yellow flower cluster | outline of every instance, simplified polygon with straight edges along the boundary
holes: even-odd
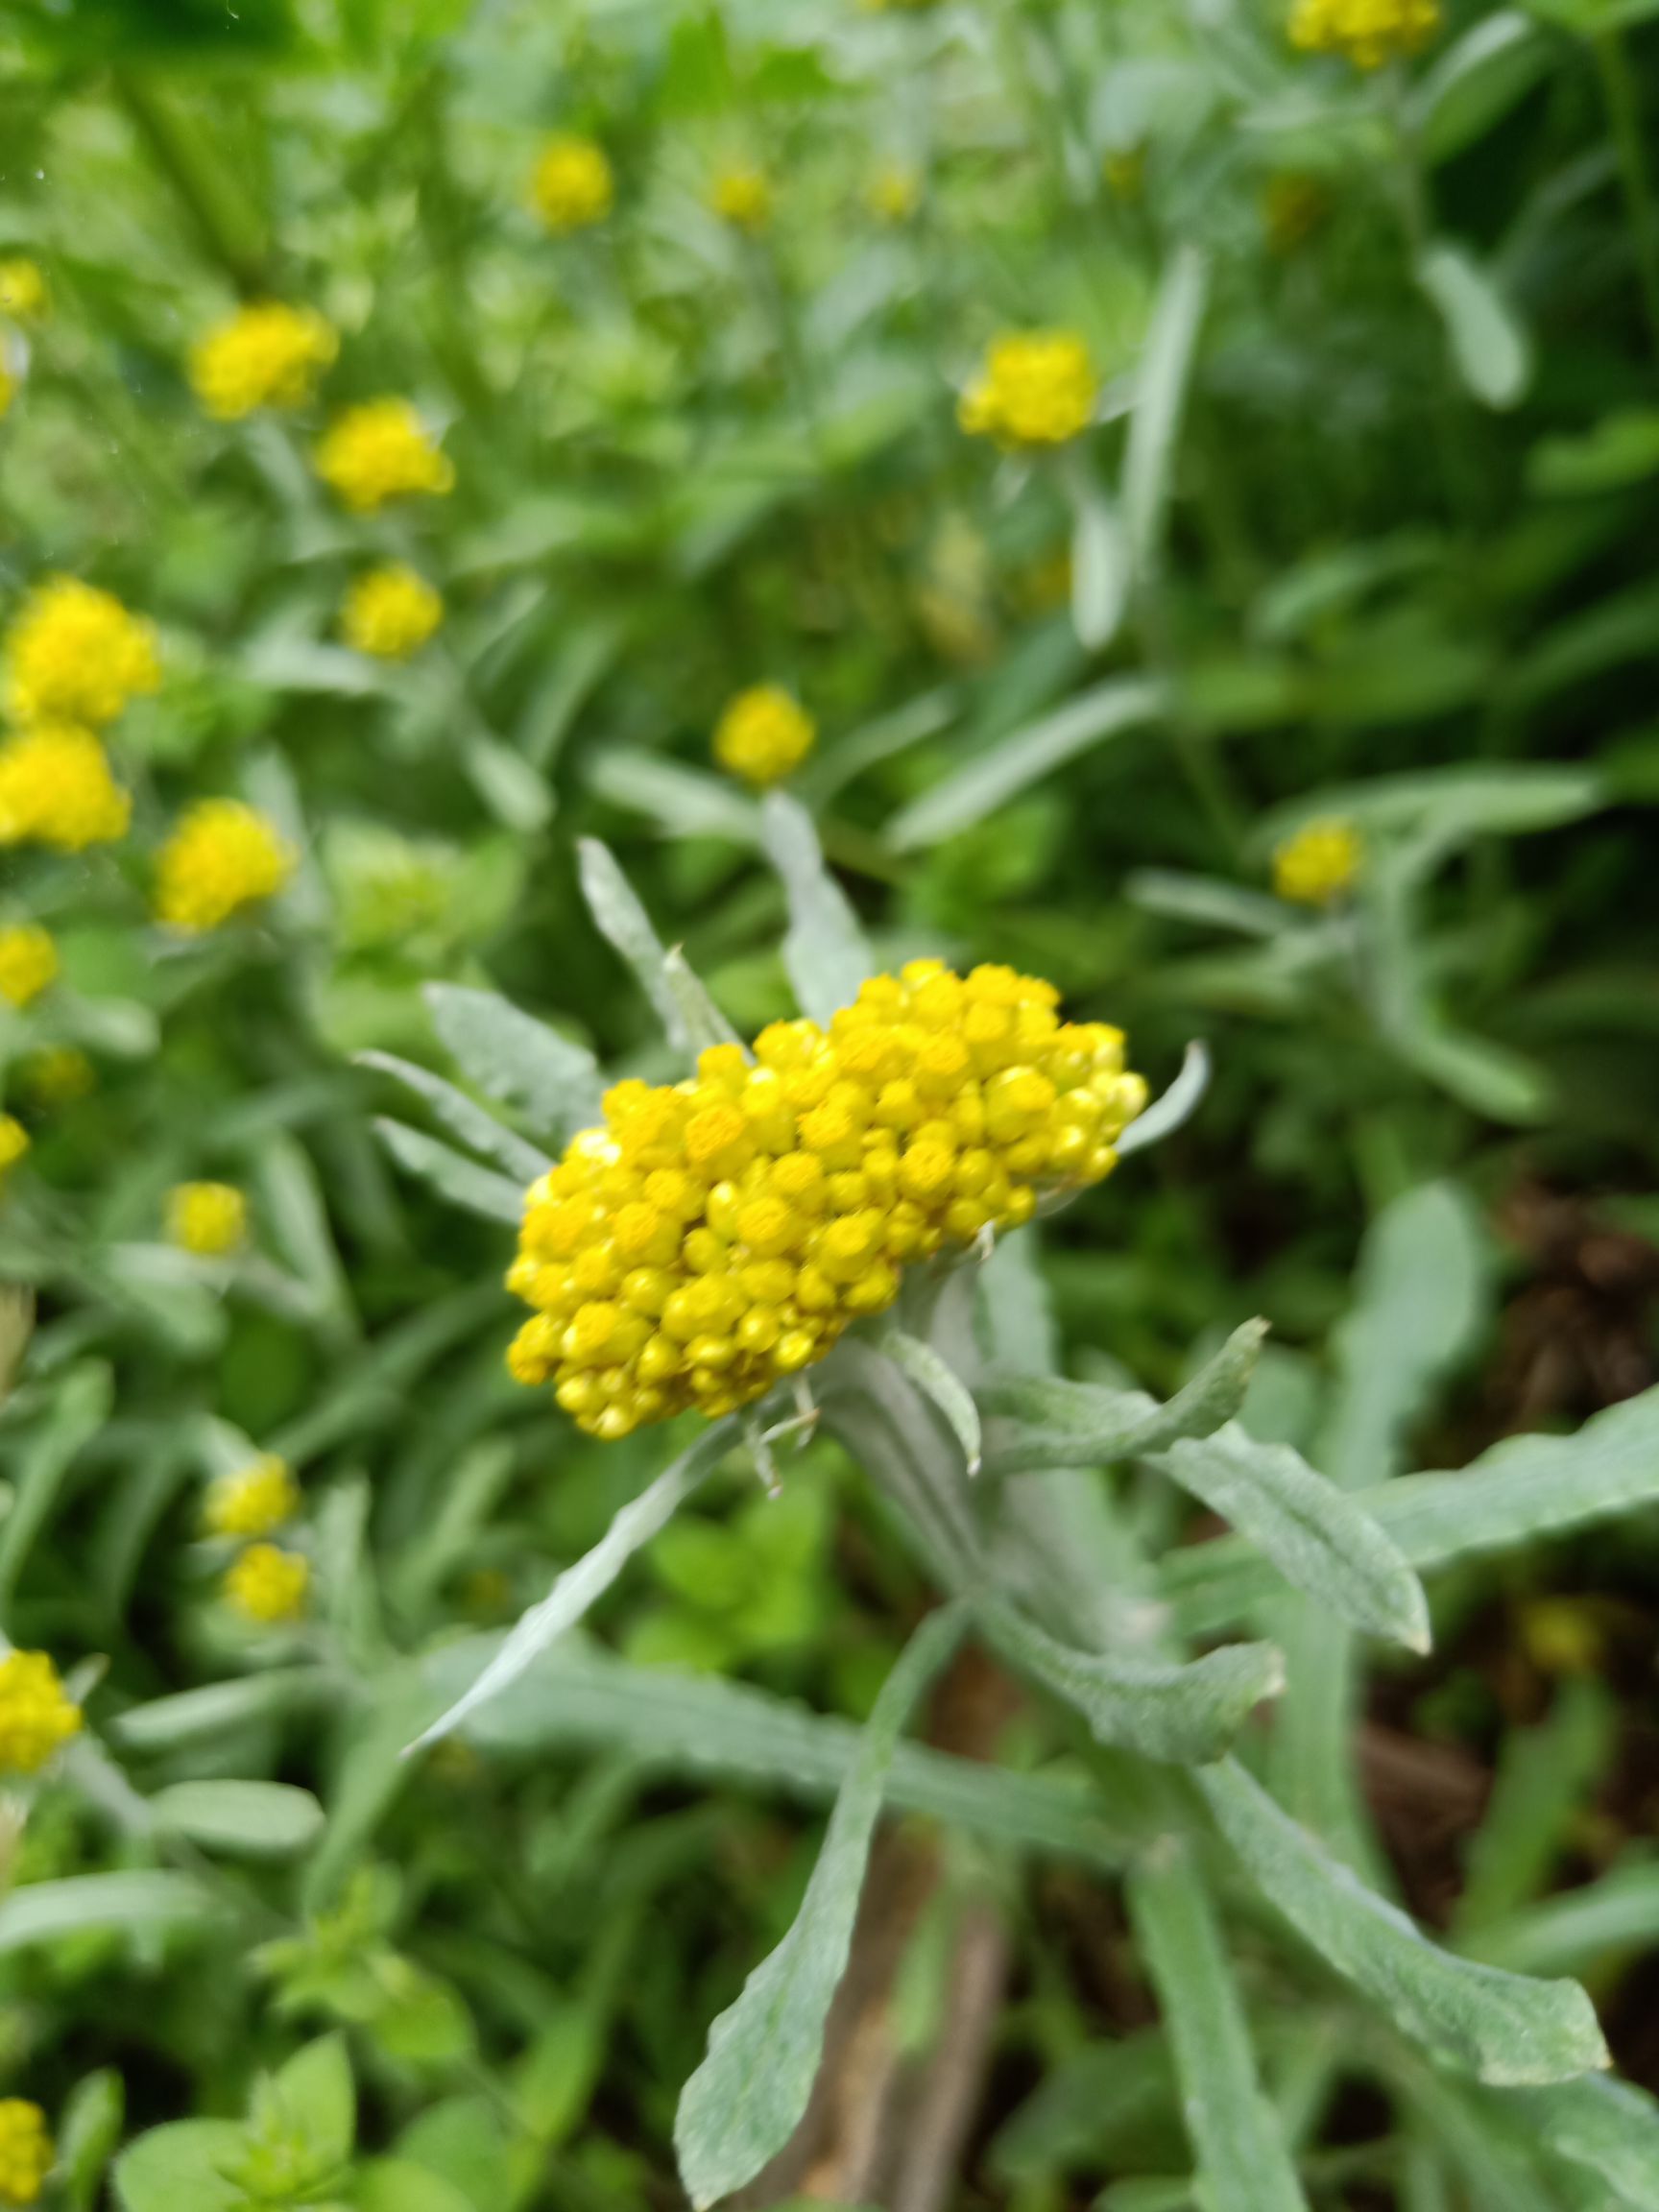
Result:
[[[95,729],[116,719],[132,696],[156,690],[161,677],[156,638],[151,625],[131,613],[113,595],[70,576],[54,576],[34,589],[7,634],[6,712],[20,724],[65,723]]]
[[[718,170],[711,180],[708,202],[714,213],[729,225],[756,235],[768,226],[774,205],[771,182],[763,171],[752,164],[731,164]]]
[[[967,434],[992,437],[1008,445],[1058,445],[1079,435],[1091,422],[1097,397],[1097,383],[1085,341],[1078,333],[1065,329],[1002,335],[991,344],[981,373],[963,395],[958,407],[959,425]]]
[[[67,724],[42,724],[0,740],[0,845],[35,839],[63,851],[78,852],[92,844],[123,837],[131,818],[131,798],[114,781],[103,745],[88,731]]]
[[[0,259],[0,315],[18,322],[41,321],[47,313],[48,296],[44,277],[38,266],[33,260],[20,256]]]
[[[1342,53],[1359,69],[1371,71],[1393,60],[1411,56],[1426,46],[1438,32],[1442,20],[1439,0],[1296,0],[1288,24],[1290,41],[1301,50]]]
[[[713,755],[722,767],[759,788],[774,783],[792,772],[812,748],[816,734],[815,722],[786,690],[767,684],[746,689],[729,701],[716,727],[712,742]]]
[[[30,2101],[13,2098],[0,2099],[0,2202],[28,2206],[37,2202],[57,2154],[41,2107]]]
[[[36,924],[18,924],[0,927],[0,998],[15,1008],[24,1008],[55,980],[60,968],[56,944],[48,931]]]
[[[921,180],[916,170],[901,162],[889,161],[882,164],[869,179],[865,192],[865,204],[878,220],[897,226],[908,222],[920,204],[922,188]]]
[[[549,231],[562,236],[600,222],[611,212],[615,193],[612,169],[603,148],[591,138],[562,133],[546,140],[531,177],[530,197],[533,209]]]
[[[388,564],[367,572],[351,585],[342,613],[342,631],[350,648],[377,659],[397,661],[410,657],[433,636],[443,617],[443,602],[437,590],[414,569],[403,564]]]
[[[155,909],[159,921],[192,935],[215,928],[243,907],[268,899],[279,892],[293,872],[296,856],[268,817],[241,801],[207,798],[188,807],[156,859]]]
[[[1275,850],[1273,857],[1273,887],[1279,898],[1301,904],[1331,905],[1351,889],[1358,875],[1363,850],[1355,825],[1340,818],[1322,818],[1310,821]]]
[[[382,397],[349,409],[330,425],[316,449],[316,470],[348,507],[359,512],[373,511],[395,497],[421,493],[443,495],[453,490],[454,471],[411,402],[397,397]]]
[[[50,1656],[43,1652],[12,1650],[0,1659],[0,1773],[28,1774],[38,1773],[82,1728],[82,1710],[67,1694]]]
[[[225,1598],[232,1609],[253,1623],[266,1625],[295,1619],[303,1611],[310,1579],[310,1565],[303,1555],[262,1541],[246,1549],[227,1571],[223,1586]]]
[[[1122,1032],[1107,1025],[1062,1023],[1052,986],[1000,967],[978,967],[965,979],[928,959],[870,981],[826,1030],[806,1020],[773,1024],[757,1038],[754,1064],[735,1044],[704,1051],[695,1077],[669,1088],[623,1081],[605,1095],[605,1126],[578,1134],[556,1167],[531,1188],[509,1287],[537,1310],[516,1338],[508,1364],[522,1383],[555,1382],[557,1401],[589,1432],[611,1439],[691,1407],[718,1415],[747,1403],[825,1355],[852,1322],[892,1305],[903,1264],[1030,1218],[1043,1189],[1082,1187],[1111,1171],[1116,1137],[1145,1101],[1142,1079],[1124,1071]]]
[[[0,1186],[3,1186],[7,1172],[29,1149],[28,1134],[14,1117],[0,1110]]]
[[[294,1518],[300,1503],[300,1491],[287,1462],[276,1454],[265,1453],[242,1468],[217,1478],[208,1489],[204,1517],[207,1531],[214,1536],[243,1540],[268,1536]]]
[[[319,374],[334,361],[339,344],[332,326],[315,310],[272,301],[242,306],[204,335],[192,349],[189,367],[190,384],[206,412],[220,421],[237,421],[266,407],[292,409],[303,405],[311,396]]]
[[[245,1194],[236,1187],[213,1181],[194,1181],[174,1186],[167,1194],[165,1216],[168,1240],[182,1250],[203,1257],[222,1257],[235,1250],[244,1240],[247,1231],[248,1210]]]

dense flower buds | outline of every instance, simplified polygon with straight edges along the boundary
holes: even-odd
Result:
[[[14,1008],[24,1008],[51,985],[59,974],[60,964],[56,944],[48,931],[35,923],[0,926],[0,998]]]
[[[158,921],[192,935],[217,927],[244,906],[269,899],[280,891],[294,870],[294,854],[267,817],[243,802],[210,798],[189,806],[157,857],[155,906]]]
[[[736,1045],[705,1050],[695,1078],[670,1088],[625,1081],[606,1094],[604,1126],[576,1136],[559,1166],[532,1187],[509,1286],[537,1310],[516,1339],[508,1363],[523,1383],[554,1382],[558,1402],[589,1432],[611,1439],[691,1407],[718,1415],[746,1404],[825,1355],[851,1323],[894,1303],[904,1264],[1029,1219],[1043,1190],[1080,1188],[1111,1171],[1116,1137],[1145,1102],[1142,1078],[1124,1071],[1122,1033],[1108,1025],[1062,1023],[1052,987],[1001,967],[978,967],[965,980],[930,960],[869,981],[825,1031],[808,1020],[774,1024],[758,1036],[753,1064]]]
[[[300,1491],[288,1464],[276,1454],[261,1454],[248,1465],[216,1478],[208,1490],[203,1518],[209,1535],[243,1540],[269,1536],[295,1517],[300,1505]]]
[[[35,1774],[46,1767],[65,1743],[79,1733],[83,1724],[80,1707],[68,1695],[49,1655],[41,1652],[12,1650],[0,1659],[0,1773]]]
[[[401,564],[389,564],[366,572],[349,588],[342,613],[342,631],[348,644],[360,653],[382,660],[400,661],[417,652],[435,634],[443,617],[443,601],[438,591],[411,567]]]
[[[1432,39],[1442,23],[1439,0],[1297,0],[1288,22],[1291,43],[1304,50],[1343,53],[1359,69],[1373,70],[1393,60],[1417,53]]]
[[[169,1242],[199,1257],[221,1257],[235,1251],[245,1240],[248,1214],[246,1195],[234,1186],[209,1181],[194,1181],[174,1186],[167,1194],[165,1216]]]
[[[90,732],[71,725],[52,723],[25,729],[0,742],[0,845],[35,840],[62,851],[79,852],[93,844],[117,840],[125,834],[131,819],[131,796],[116,783],[101,743]]]
[[[347,507],[361,512],[371,512],[396,497],[421,493],[445,495],[454,488],[454,469],[409,400],[386,397],[352,407],[332,422],[318,445],[315,457],[316,469]]]
[[[1273,885],[1278,897],[1293,902],[1322,906],[1333,904],[1352,888],[1361,865],[1361,844],[1354,824],[1336,817],[1311,820],[1277,849],[1273,856]]]
[[[816,724],[793,697],[780,686],[766,685],[752,687],[734,696],[725,708],[714,732],[712,748],[716,760],[727,771],[760,788],[769,785],[791,774],[811,749],[816,737]]]
[[[154,631],[109,593],[71,577],[57,575],[33,589],[7,634],[5,710],[21,724],[65,723],[95,729],[117,718],[132,696],[156,690],[161,676]]]
[[[531,205],[546,228],[556,235],[565,235],[602,221],[611,211],[614,190],[613,173],[604,150],[593,139],[563,133],[546,140],[532,176],[530,190]]]
[[[224,1576],[223,1591],[228,1604],[246,1621],[261,1626],[298,1619],[304,1610],[310,1580],[310,1565],[305,1556],[266,1542],[252,1544],[237,1557]]]
[[[56,2159],[56,2152],[41,2106],[30,2101],[16,2098],[0,2099],[0,2204],[32,2205],[37,2201]]]
[[[222,421],[238,421],[265,407],[290,409],[305,404],[319,375],[334,360],[339,345],[331,325],[314,310],[265,301],[240,308],[204,335],[192,349],[189,368],[190,383],[206,413]]]
[[[964,393],[957,411],[960,426],[968,434],[989,436],[1010,446],[1057,445],[1075,438],[1090,424],[1096,404],[1097,384],[1086,344],[1075,331],[1054,330],[1004,335],[991,344],[982,373]]]

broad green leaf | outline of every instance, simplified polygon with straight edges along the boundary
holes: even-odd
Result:
[[[1182,2091],[1181,2107],[1197,2163],[1205,2212],[1308,2212],[1277,2114],[1261,2088],[1242,2003],[1227,1958],[1214,1906],[1190,1843],[1170,1836],[1154,1844],[1136,1864],[1125,1890],[1131,1917],[1173,2048]]]
[[[150,1799],[151,1814],[160,1828],[207,1847],[252,1857],[287,1857],[304,1849],[321,1831],[324,1819],[323,1807],[309,1791],[284,1783],[225,1779],[176,1783]]]
[[[469,1080],[491,1097],[517,1111],[540,1133],[558,1142],[600,1120],[603,1081],[592,1054],[493,993],[435,981],[424,986],[423,996],[438,1035]]]
[[[0,1617],[9,1614],[17,1577],[34,1545],[53,1512],[76,1456],[108,1421],[113,1397],[113,1381],[108,1367],[91,1362],[68,1373],[55,1392],[49,1411],[16,1451],[11,1509],[0,1528]]]
[[[710,2027],[708,2055],[682,2093],[674,2129],[681,2177],[698,2212],[750,2181],[785,2144],[805,2112],[819,2065],[829,2010],[848,1960],[867,1861],[894,1752],[910,1709],[955,1649],[966,1623],[963,1609],[951,1605],[930,1616],[914,1637],[878,1695],[852,1769],[837,1798],[821,1851],[796,1920],[777,1949],[752,1973],[737,2000]]]
[[[981,1424],[974,1397],[952,1368],[932,1346],[900,1330],[887,1330],[879,1339],[879,1350],[902,1369],[941,1412],[961,1446],[969,1477],[978,1474],[982,1457]]]
[[[286,2128],[304,2140],[308,2171],[325,2176],[346,2163],[352,2152],[357,2131],[356,2093],[345,2035],[333,2032],[305,2045],[279,2068],[273,2084]]]
[[[1413,135],[1422,156],[1431,164],[1451,158],[1492,130],[1545,75],[1552,60],[1551,44],[1525,13],[1506,8],[1479,19],[1439,56],[1413,87],[1410,100]]]
[[[242,2212],[249,2200],[240,2184],[227,2177],[247,2159],[249,2138],[237,2123],[218,2120],[189,2120],[152,2128],[128,2148],[116,2161],[113,2176],[115,2194],[123,2212]]]
[[[761,835],[768,855],[784,887],[790,912],[783,949],[784,962],[797,1001],[804,1013],[826,1026],[836,1010],[853,1002],[862,982],[875,972],[875,963],[857,919],[844,893],[826,868],[813,822],[800,804],[782,792],[768,793],[762,812]]]
[[[518,1186],[528,1186],[553,1165],[546,1155],[516,1135],[454,1087],[427,1070],[386,1052],[372,1050],[356,1054],[358,1064],[384,1073],[406,1086],[425,1102],[449,1134],[471,1150],[495,1162]]]
[[[1148,1462],[1220,1515],[1265,1554],[1290,1582],[1352,1625],[1420,1652],[1431,1647],[1427,1602],[1420,1584],[1394,1544],[1360,1507],[1316,1472],[1289,1445],[1259,1443],[1234,1421],[1206,1437],[1183,1439]]]
[[[352,2178],[349,2200],[356,2212],[474,2212],[470,2200],[453,2183],[428,2168],[401,2158],[380,2158],[364,2163]]]
[[[1209,291],[1209,263],[1196,247],[1180,246],[1161,279],[1140,368],[1124,459],[1122,503],[1130,556],[1137,577],[1146,577],[1160,561],[1165,520],[1171,493],[1178,439],[1199,331]]]
[[[449,1202],[490,1219],[519,1225],[525,1209],[522,1186],[476,1164],[437,1140],[389,1117],[376,1117],[373,1125],[397,1163]]]
[[[1200,1772],[1197,1781],[1225,1839],[1257,1887],[1324,1962],[1352,1983],[1431,2056],[1496,2086],[1539,2085],[1570,2079],[1610,2063],[1593,2008],[1576,1983],[1531,1981],[1458,1958],[1425,1938],[1407,1917],[1369,1888],[1283,1811],[1235,1760]]]
[[[75,1936],[89,1930],[137,1932],[206,1922],[221,1909],[213,1895],[188,1875],[165,1870],[135,1869],[64,1877],[27,1885],[0,1899],[0,1955]]]
[[[1530,347],[1526,333],[1494,279],[1461,248],[1441,239],[1426,249],[1418,263],[1417,281],[1441,314],[1453,358],[1471,396],[1493,409],[1510,408],[1523,397],[1531,374]]]
[[[1187,1046],[1181,1070],[1166,1091],[1155,1099],[1126,1127],[1115,1145],[1120,1158],[1163,1141],[1186,1123],[1196,1110],[1208,1090],[1211,1069],[1208,1050],[1202,1042],[1194,1040]]]
[[[582,888],[597,927],[633,970],[676,1048],[688,1055],[731,1039],[731,1030],[683,959],[670,971],[671,955],[662,946],[643,907],[609,849],[597,839],[582,838],[578,847]]]

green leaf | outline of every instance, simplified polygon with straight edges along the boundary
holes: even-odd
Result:
[[[1127,535],[1118,510],[1102,493],[1081,467],[1069,471],[1067,480],[1073,506],[1071,547],[1071,614],[1079,641],[1090,652],[1103,651],[1118,635],[1128,604],[1132,572]]]
[[[783,946],[784,962],[798,1004],[805,1014],[826,1026],[836,1010],[853,1002],[862,982],[875,972],[875,963],[858,920],[843,891],[827,870],[811,818],[796,800],[775,790],[765,799],[760,831],[767,854],[783,884],[789,906],[789,924]]]
[[[65,1877],[34,1883],[12,1890],[0,1903],[0,1955],[96,1930],[132,1933],[206,1922],[220,1910],[214,1896],[189,1876],[165,1870],[138,1869]]]
[[[1584,432],[1544,439],[1531,451],[1527,472],[1529,487],[1543,496],[1593,495],[1624,489],[1659,473],[1659,409],[1626,407],[1603,417]]]
[[[1431,1645],[1427,1602],[1418,1579],[1389,1538],[1362,1509],[1317,1473],[1289,1445],[1259,1443],[1234,1421],[1205,1438],[1181,1440],[1147,1462],[1211,1507],[1262,1551],[1291,1583],[1357,1627],[1421,1652]]]
[[[1209,1088],[1211,1066],[1208,1051],[1202,1041],[1193,1040],[1187,1046],[1181,1070],[1166,1090],[1153,1101],[1126,1127],[1115,1145],[1119,1158],[1157,1143],[1183,1126],[1193,1115]]]
[[[151,1812],[159,1828],[208,1847],[252,1857],[287,1857],[303,1850],[321,1831],[324,1819],[323,1807],[307,1789],[267,1781],[204,1780],[179,1783],[162,1790],[149,1801]]]
[[[600,1120],[603,1081],[593,1055],[493,993],[446,983],[426,983],[422,994],[439,1037],[469,1079],[489,1096],[519,1112],[536,1130],[557,1143]]]
[[[399,2158],[382,2158],[368,2162],[359,2169],[351,2183],[350,2202],[358,2212],[474,2212],[469,2200],[451,2182],[426,2167]]]
[[[1130,903],[1155,914],[1207,927],[1226,929],[1253,938],[1271,939],[1283,934],[1289,923],[1285,904],[1274,897],[1219,879],[1166,870],[1137,870],[1124,880],[1123,893]]]
[[[729,781],[680,762],[668,756],[624,747],[607,746],[595,754],[587,771],[590,789],[612,805],[639,812],[655,822],[662,834],[675,837],[714,837],[751,848],[757,842],[760,825],[757,804]]]
[[[114,1386],[108,1367],[92,1362],[70,1371],[55,1391],[48,1413],[16,1452],[11,1509],[0,1528],[0,1615],[8,1614],[18,1575],[34,1545],[51,1516],[76,1456],[108,1420]]]
[[[943,1415],[962,1448],[968,1476],[978,1474],[983,1456],[980,1418],[973,1395],[946,1360],[930,1345],[897,1329],[885,1331],[879,1340],[879,1350],[909,1377]]]
[[[324,1668],[306,1666],[272,1670],[247,1677],[214,1683],[132,1707],[108,1722],[108,1734],[120,1748],[154,1754],[237,1731],[267,1718],[330,1702],[334,1695],[329,1674]]]
[[[1551,44],[1522,12],[1507,8],[1478,20],[1438,57],[1412,89],[1409,105],[1413,136],[1423,158],[1432,165],[1451,158],[1492,130],[1543,78],[1552,60]]]
[[[1510,1726],[1502,1744],[1497,1776],[1479,1827],[1471,1842],[1454,1923],[1458,1937],[1520,1911],[1547,1887],[1555,1864],[1605,1773],[1614,1742],[1617,1704],[1603,1684],[1587,1678],[1563,1683],[1546,1719],[1534,1728]]]
[[[1595,2076],[1514,2094],[1513,2102],[1552,2154],[1595,2177],[1598,2185],[1614,2190],[1619,2212],[1649,2212],[1659,2178],[1659,2104],[1643,2090],[1620,2080]]]
[[[1564,2080],[1610,2063],[1593,2008],[1576,1983],[1531,1981],[1460,1959],[1426,1939],[1407,1916],[1371,1890],[1284,1812],[1236,1761],[1228,1761],[1199,1773],[1197,1780],[1225,1839],[1258,1887],[1325,1963],[1351,1983],[1432,2056],[1495,2086],[1537,2085]]]
[[[1504,410],[1516,404],[1525,393],[1532,370],[1528,338],[1492,277],[1460,248],[1443,240],[1427,247],[1418,263],[1416,280],[1441,314],[1453,358],[1470,394],[1488,407]]]
[[[81,2079],[66,2100],[57,2131],[58,2164],[63,2194],[71,2212],[90,2212],[100,2194],[106,2167],[120,2142],[125,2115],[125,2088],[120,2073],[106,2067]]]
[[[242,2127],[227,2120],[189,2120],[159,2127],[139,2137],[117,2160],[113,2176],[115,2194],[123,2212],[242,2212],[248,2201],[244,2188],[226,2176],[246,2159],[249,2140]]]
[[[325,2177],[345,2164],[351,2155],[356,2136],[356,2094],[345,2036],[337,2032],[314,2040],[290,2057],[277,2072],[274,2085],[286,2131],[293,2131],[304,2141],[308,2171]]]
[[[1172,484],[1176,448],[1209,284],[1209,261],[1195,247],[1179,247],[1164,276],[1155,301],[1138,378],[1124,458],[1122,501],[1128,544],[1135,572],[1143,578],[1157,565]]]
[[[1224,1949],[1213,1904],[1190,1844],[1172,1836],[1154,1845],[1136,1865],[1126,1889],[1131,1917],[1174,2051],[1182,2093],[1181,2108],[1198,2164],[1200,2200],[1208,2212],[1308,2212],[1276,2112],[1260,2086],[1243,2007]]]
[[[1560,1892],[1504,1919],[1472,1929],[1459,1945],[1471,1955],[1516,1972],[1594,1974],[1633,1954],[1649,1951],[1659,1939],[1659,1863],[1640,1858],[1617,1865],[1594,1882]]]
[[[635,973],[677,1050],[691,1056],[708,1046],[731,1041],[732,1031],[682,959],[665,951],[643,907],[609,849],[597,839],[582,838],[578,846],[581,884],[596,926]]]
[[[484,805],[507,830],[530,836],[544,829],[554,813],[554,796],[540,771],[519,752],[484,729],[475,727],[465,733],[460,746],[460,761]]]
[[[490,1219],[519,1225],[524,1212],[524,1191],[520,1185],[481,1166],[428,1135],[388,1117],[375,1117],[373,1127],[398,1164],[453,1204]]]
[[[457,1089],[429,1070],[386,1052],[372,1050],[356,1054],[357,1064],[384,1073],[406,1086],[426,1103],[449,1134],[470,1149],[493,1161],[520,1187],[527,1186],[553,1166],[547,1156],[514,1134]]]
[[[954,1650],[966,1623],[963,1609],[951,1605],[930,1616],[908,1645],[877,1700],[853,1767],[837,1798],[821,1851],[796,1920],[777,1949],[751,1974],[738,1999],[711,2025],[707,2056],[683,2091],[675,2126],[675,2145],[682,2179],[698,2212],[748,2182],[786,2143],[805,2112],[819,2065],[829,2009],[846,1965],[871,1843],[898,1738],[912,1706]]]

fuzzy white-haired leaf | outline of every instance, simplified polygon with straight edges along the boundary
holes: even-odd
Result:
[[[844,893],[827,870],[814,825],[804,807],[783,792],[768,793],[762,810],[762,837],[767,854],[783,884],[789,907],[789,924],[783,946],[784,964],[801,1010],[824,1025],[837,1009],[854,1001],[861,984],[876,969],[862,927]]]
[[[494,1163],[520,1185],[532,1182],[553,1165],[547,1156],[507,1128],[467,1095],[430,1070],[387,1052],[369,1050],[356,1054],[357,1064],[387,1075],[405,1086],[427,1104],[451,1137]]]
[[[644,908],[610,850],[599,839],[582,838],[578,846],[580,880],[595,925],[634,971],[677,1050],[691,1056],[709,1046],[734,1041],[732,1030],[680,953],[663,948]]]
[[[518,1225],[523,1214],[524,1194],[520,1184],[486,1168],[435,1139],[391,1118],[375,1118],[375,1131],[398,1164],[454,1204],[485,1217]]]
[[[1193,1040],[1187,1046],[1181,1069],[1168,1088],[1125,1127],[1115,1147],[1120,1158],[1164,1140],[1190,1118],[1208,1089],[1212,1070],[1208,1050],[1202,1041]]]
[[[423,997],[440,1039],[470,1081],[491,1097],[517,1111],[540,1133],[559,1142],[600,1119],[603,1080],[593,1054],[493,992],[434,981],[424,986]]]

